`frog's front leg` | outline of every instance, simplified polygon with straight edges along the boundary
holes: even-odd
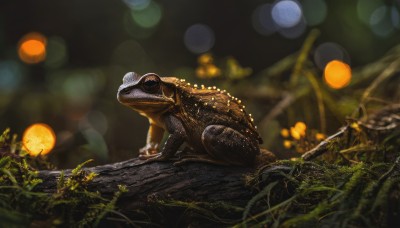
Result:
[[[170,134],[166,141],[162,150],[162,151],[154,156],[148,158],[146,162],[157,161],[163,161],[167,160],[173,156],[186,139],[186,132],[180,120],[177,118],[173,116],[169,116],[165,117],[165,122],[167,130]]]
[[[158,126],[153,123],[150,122],[150,126],[147,134],[146,145],[142,148],[139,151],[139,158],[142,159],[146,159],[150,157],[154,157],[158,152],[161,141],[165,130],[161,127]]]
[[[178,162],[180,164],[185,163],[191,161],[197,161],[217,164],[234,165],[241,165],[245,166],[254,164],[256,156],[260,153],[260,150],[257,141],[245,136],[238,131],[229,127],[222,125],[211,125],[206,127],[202,134],[202,142],[205,149],[208,154],[208,158],[204,157],[205,156],[199,157],[185,158]]]

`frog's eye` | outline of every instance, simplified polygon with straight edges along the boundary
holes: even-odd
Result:
[[[160,78],[158,76],[152,75],[148,75],[150,76],[145,77],[143,81],[142,82],[142,86],[145,91],[150,93],[154,93],[158,91],[159,91],[160,85]]]

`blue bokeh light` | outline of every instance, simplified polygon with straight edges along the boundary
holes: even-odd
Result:
[[[194,24],[187,29],[184,35],[184,43],[187,48],[192,52],[196,54],[200,54],[208,51],[213,47],[215,40],[214,32],[213,31],[209,26],[202,24]]]
[[[400,29],[400,16],[398,11],[396,7],[392,6],[394,7],[391,7],[391,20],[393,25],[396,29]]]
[[[9,93],[13,92],[17,89],[20,84],[22,80],[22,76],[23,72],[22,67],[19,63],[9,60],[7,61],[0,62],[0,92],[3,93]]]

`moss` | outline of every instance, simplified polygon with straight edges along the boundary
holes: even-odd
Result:
[[[239,225],[260,225],[290,227],[298,227],[319,226],[325,225],[343,227],[352,226],[356,227],[375,226],[392,223],[387,219],[399,212],[389,210],[397,201],[391,202],[387,199],[392,195],[399,196],[399,182],[398,163],[361,163],[351,166],[332,164],[321,161],[317,162],[306,162],[280,161],[267,167],[255,177],[261,186],[266,182],[270,183],[261,189],[249,202],[251,206],[259,204],[258,209],[251,212],[247,209],[244,214],[244,221]],[[279,178],[271,173],[278,174]],[[281,194],[285,191],[289,194]],[[276,170],[277,165],[280,169]]]
[[[68,177],[63,174],[59,177],[57,185],[57,191],[51,194],[38,192],[35,191],[35,187],[43,181],[38,176],[38,171],[32,167],[38,163],[29,163],[33,161],[21,154],[14,142],[10,141],[9,130],[6,130],[0,137],[0,148],[6,148],[6,153],[0,157],[0,227],[35,227],[39,226],[50,227],[58,226],[75,227],[91,227],[99,225],[109,214],[118,214],[116,206],[116,202],[122,193],[126,191],[125,187],[121,186],[111,199],[105,199],[99,193],[90,191],[86,188],[87,184],[95,178],[96,174],[87,172],[81,169],[88,161],[76,167]],[[123,224],[133,223],[122,216],[117,216],[123,219]],[[16,148],[16,152],[10,152],[12,147]]]

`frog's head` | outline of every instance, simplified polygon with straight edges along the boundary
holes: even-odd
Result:
[[[117,98],[119,102],[129,107],[142,113],[148,113],[161,112],[169,109],[174,106],[175,102],[174,97],[175,94],[174,89],[170,84],[163,82],[161,77],[154,73],[148,73],[142,76],[138,74],[133,72],[129,72],[123,77],[123,81],[122,85],[118,88]]]

